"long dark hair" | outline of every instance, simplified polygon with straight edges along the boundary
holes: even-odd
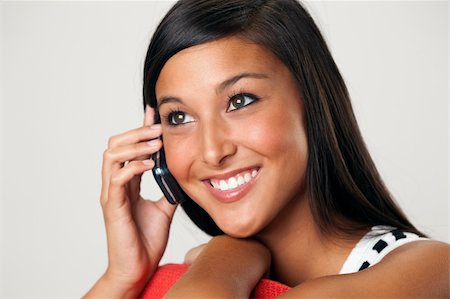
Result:
[[[408,220],[396,204],[383,182],[369,154],[358,127],[352,108],[349,95],[343,79],[320,32],[309,13],[295,0],[181,0],[175,4],[160,23],[149,45],[144,67],[144,82],[143,89],[144,105],[156,106],[155,85],[161,70],[168,59],[181,50],[197,45],[230,36],[236,36],[258,44],[272,51],[290,70],[296,80],[304,102],[308,143],[308,160],[306,182],[310,198],[309,204],[315,220],[322,232],[351,232],[357,229],[366,229],[376,225],[388,225],[422,235]],[[194,223],[211,236],[223,233],[207,213],[191,199],[181,205]]]

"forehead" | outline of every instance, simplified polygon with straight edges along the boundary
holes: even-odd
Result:
[[[264,47],[237,37],[229,37],[198,45],[182,50],[170,58],[161,70],[156,86],[156,92],[169,88],[173,87],[173,84],[181,84],[187,81],[200,81],[207,84],[218,84],[223,79],[241,72],[264,73],[272,77],[285,72],[287,69],[281,61],[270,51]]]

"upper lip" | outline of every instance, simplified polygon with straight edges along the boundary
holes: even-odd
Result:
[[[227,179],[236,175],[243,172],[252,170],[254,169],[259,170],[260,166],[254,165],[256,166],[251,166],[238,169],[222,173],[209,176],[203,179],[203,181],[208,180],[215,179],[219,180],[223,179]]]

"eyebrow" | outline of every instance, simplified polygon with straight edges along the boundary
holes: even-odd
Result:
[[[231,77],[220,83],[216,88],[216,94],[223,92],[223,90],[233,85],[239,81],[240,80],[245,78],[264,79],[268,79],[269,77],[268,75],[261,73],[254,73],[244,72]],[[160,103],[158,105],[158,110],[163,104],[170,103],[179,103],[183,104],[183,101],[179,98],[171,96],[165,96],[160,99]]]
[[[252,73],[244,72],[227,79],[221,83],[220,83],[216,89],[216,93],[220,93],[221,92],[225,89],[233,85],[243,78],[265,79],[267,79],[270,77],[268,75],[261,73]]]

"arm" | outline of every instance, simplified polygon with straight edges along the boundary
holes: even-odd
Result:
[[[389,254],[378,264],[361,272],[345,275],[334,275],[311,280],[301,284],[287,292],[279,298],[449,298],[449,277],[450,267],[449,262],[450,246],[444,243],[432,241],[417,241],[400,247]]]
[[[270,253],[265,247],[256,241],[245,239],[236,239],[226,236],[219,236],[214,238],[205,246],[188,271],[176,283],[165,296],[167,298],[248,298],[252,290],[258,282],[268,270],[270,265]]]

